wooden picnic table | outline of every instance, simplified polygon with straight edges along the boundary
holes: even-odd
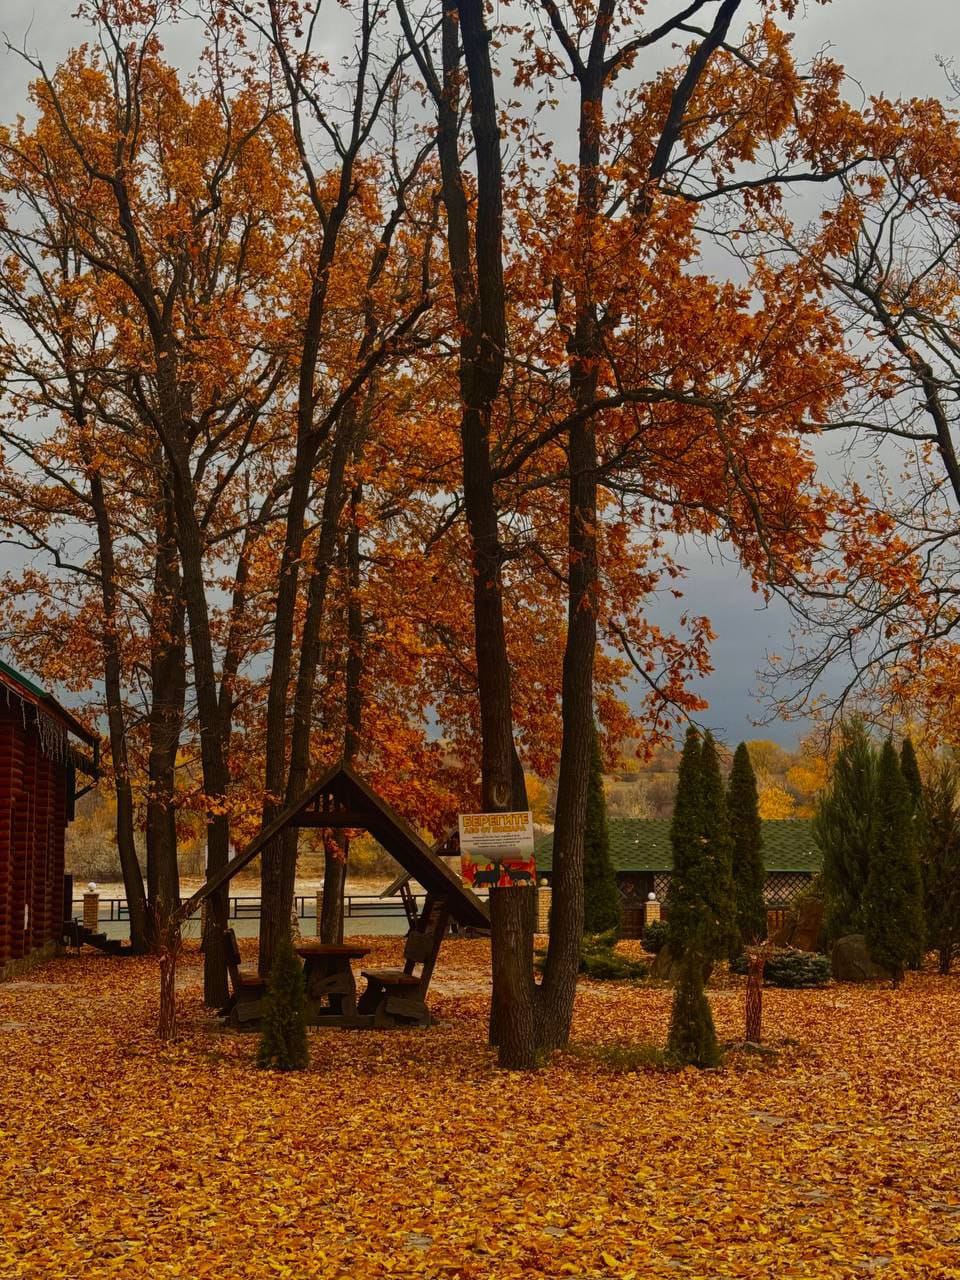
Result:
[[[351,961],[361,959],[368,954],[368,949],[348,944],[325,944],[318,941],[306,940],[296,946],[297,954],[303,958],[307,1005],[307,1022],[312,1025],[358,1025],[368,1020],[357,1014],[357,989]]]

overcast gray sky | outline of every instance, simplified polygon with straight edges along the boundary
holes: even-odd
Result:
[[[936,58],[960,58],[960,2],[950,0],[835,0],[827,6],[802,1],[795,23],[797,53],[802,59],[827,46],[867,95],[883,92],[889,96],[945,95],[948,86]],[[789,617],[783,604],[761,608],[747,581],[731,564],[722,563],[696,547],[688,547],[681,558],[690,568],[684,606],[710,617],[719,636],[713,650],[715,672],[697,687],[712,703],[704,719],[730,741],[758,734],[750,722],[763,712],[754,695],[756,670],[763,667],[767,651],[783,652],[788,643]],[[69,0],[0,0],[0,29],[14,45],[24,45],[54,64],[69,47],[86,39],[87,30],[69,16],[75,5]],[[22,107],[28,72],[20,59],[0,49],[0,121],[10,121]],[[799,734],[796,724],[765,727],[762,733],[787,744]],[[652,26],[660,15],[675,11],[673,0],[652,0],[648,10]],[[164,40],[171,58],[186,46],[185,34],[173,32]],[[743,12],[756,12],[755,5],[746,4]],[[515,8],[507,20],[517,21]]]

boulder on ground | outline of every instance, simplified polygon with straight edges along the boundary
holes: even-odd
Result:
[[[870,956],[865,937],[861,934],[851,934],[836,940],[831,953],[831,964],[833,976],[836,981],[859,983],[883,980],[889,980],[891,976],[888,971],[875,963]]]

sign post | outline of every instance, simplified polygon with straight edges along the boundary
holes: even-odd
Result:
[[[510,812],[459,814],[460,849],[463,879],[474,888],[523,884],[536,885],[532,813],[527,810]]]

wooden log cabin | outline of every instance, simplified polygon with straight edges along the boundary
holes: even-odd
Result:
[[[98,762],[98,739],[48,693],[0,660],[0,979],[53,951],[63,936],[65,905],[65,876],[64,857],[66,828],[73,815],[78,772],[96,778]]]

